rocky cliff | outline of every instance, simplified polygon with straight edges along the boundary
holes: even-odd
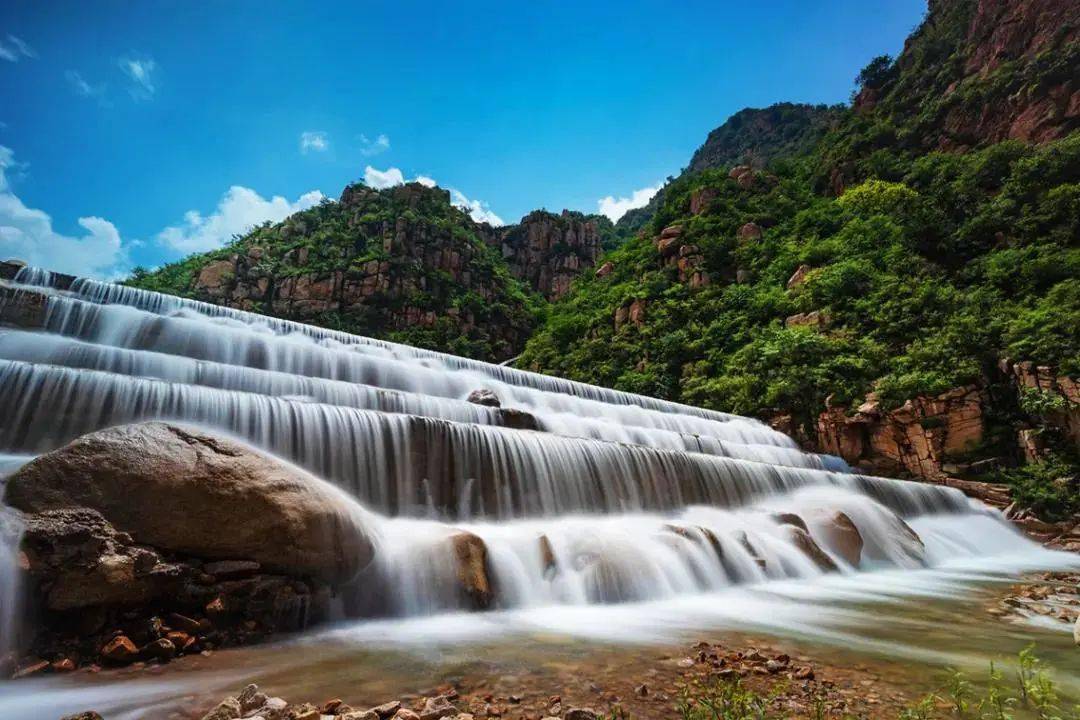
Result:
[[[589,215],[565,210],[559,215],[538,209],[522,218],[519,224],[489,235],[489,243],[497,246],[511,273],[550,301],[560,298],[569,290],[571,281],[584,269],[592,267],[603,250],[605,231],[610,232],[610,222],[602,216]]]

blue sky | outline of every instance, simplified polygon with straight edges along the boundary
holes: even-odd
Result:
[[[18,256],[65,271],[113,278],[136,264],[151,266],[218,245],[255,222],[282,217],[325,196],[336,198],[346,183],[366,177],[373,184],[432,177],[478,218],[513,222],[534,208],[620,211],[643,200],[668,176],[678,173],[707,134],[734,111],[784,100],[820,103],[846,102],[857,70],[878,53],[896,53],[925,10],[925,0],[775,0],[767,2],[379,2],[66,2],[8,0],[0,5],[0,256]]]

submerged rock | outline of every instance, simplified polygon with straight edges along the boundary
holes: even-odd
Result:
[[[501,400],[495,392],[489,389],[482,388],[471,391],[467,398],[468,402],[484,406],[497,408],[501,407]]]
[[[372,546],[350,501],[333,487],[293,466],[229,439],[166,423],[154,422],[110,428],[83,436],[64,447],[33,460],[8,479],[6,502],[27,513],[74,508],[92,508],[141,544],[209,559],[254,561],[270,569],[340,582],[351,579],[372,560]]]

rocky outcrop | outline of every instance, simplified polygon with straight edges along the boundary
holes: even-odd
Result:
[[[299,469],[234,441],[174,425],[159,422],[110,428],[83,436],[63,448],[30,461],[7,481],[5,502],[27,514],[90,508],[142,545],[207,559],[248,559],[286,573],[321,578],[338,583],[352,578],[371,561],[372,547],[365,533],[361,512],[338,490]],[[107,570],[125,573],[134,568],[134,559]]]
[[[249,561],[211,562],[136,543],[129,533],[120,531],[96,511],[84,508],[49,510],[23,515],[25,531],[21,543],[21,565],[28,581],[28,612],[35,630],[20,666],[20,675],[43,672],[67,672],[88,664],[124,665],[138,661],[168,661],[177,656],[256,641],[274,633],[300,629],[327,617],[330,588],[314,580],[265,572],[260,564]]]
[[[969,450],[982,440],[984,427],[983,415],[988,396],[984,390],[976,386],[966,386],[932,397],[917,397],[892,410],[883,410],[873,393],[853,413],[845,406],[828,406],[817,419],[818,443],[822,451],[840,456],[848,462],[880,474],[905,474],[928,479],[939,479],[946,475],[942,468],[949,454]]]
[[[584,270],[593,267],[602,250],[602,237],[598,226],[603,219],[565,210],[559,215],[538,209],[522,218],[519,224],[511,227],[489,240],[492,244],[496,244],[513,275],[524,281],[548,300],[557,300],[568,292],[572,280]]]
[[[926,20],[907,41],[892,73],[893,79],[879,87],[866,87],[855,100],[855,110],[864,115],[872,110],[889,115],[896,126],[918,122],[922,142],[934,149],[958,150],[1013,139],[1029,142],[1045,142],[1066,136],[1080,125],[1080,88],[1074,71],[1080,52],[1080,5],[1056,0],[975,0],[963,3],[952,0],[931,0]]]
[[[1055,429],[1070,441],[1080,450],[1080,381],[1058,372],[1055,368],[1026,361],[1013,363],[1003,359],[998,368],[1015,383],[1021,407],[1036,405],[1027,408],[1041,426]],[[1021,428],[1018,432],[1018,446],[1029,461],[1036,461],[1043,456],[1045,448],[1039,433],[1034,428]]]

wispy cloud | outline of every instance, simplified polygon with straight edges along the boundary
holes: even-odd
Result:
[[[78,225],[86,232],[80,236],[68,236],[53,229],[51,217],[44,211],[26,206],[12,190],[9,179],[10,171],[26,167],[15,162],[14,153],[8,148],[0,145],[0,258],[19,258],[29,263],[56,271],[105,278],[113,278],[126,273],[131,266],[126,248],[115,225],[102,217],[90,216],[77,218]]]
[[[24,58],[28,58],[32,59],[37,57],[37,53],[33,48],[20,38],[11,34],[7,34],[6,39],[0,40],[0,59],[12,62],[18,62]]]
[[[158,241],[171,248],[185,253],[200,252],[221,247],[235,235],[242,234],[267,221],[278,222],[297,212],[318,205],[325,198],[320,191],[314,190],[302,195],[293,203],[280,195],[267,199],[252,189],[240,186],[232,186],[220,200],[215,211],[206,217],[196,210],[188,210],[181,225],[167,227],[157,235]]]
[[[644,207],[660,188],[660,184],[653,187],[646,187],[634,191],[630,197],[622,197],[616,198],[610,195],[598,200],[598,209],[600,213],[606,216],[614,222],[623,216],[628,210]]]
[[[95,98],[101,101],[104,97],[106,87],[104,83],[98,84],[92,84],[85,80],[79,72],[72,70],[65,71],[65,77],[74,92],[81,97],[90,98]]]
[[[129,81],[128,90],[132,97],[137,100],[149,100],[156,94],[158,66],[152,58],[144,57],[126,56],[117,61],[120,68]]]
[[[369,139],[366,135],[360,135],[361,150],[361,154],[368,157],[377,155],[390,149],[390,140],[386,134],[380,134],[373,140]]]
[[[448,188],[451,195],[451,200],[454,205],[466,211],[476,222],[486,222],[496,227],[505,224],[501,217],[492,211],[487,203],[482,201],[468,198],[465,194],[454,188]],[[390,167],[385,170],[379,170],[369,165],[365,167],[364,178],[365,184],[376,189],[383,189],[406,183],[404,174],[398,167]],[[410,181],[419,183],[428,187],[436,187],[436,180],[428,176],[418,175]]]
[[[305,131],[301,133],[299,142],[300,150],[304,155],[310,152],[326,152],[329,148],[329,138],[327,133],[323,131]]]
[[[494,213],[486,203],[482,201],[468,198],[458,190],[451,188],[450,190],[453,204],[463,209],[477,222],[485,222],[494,226],[500,226],[505,224],[501,217]]]

